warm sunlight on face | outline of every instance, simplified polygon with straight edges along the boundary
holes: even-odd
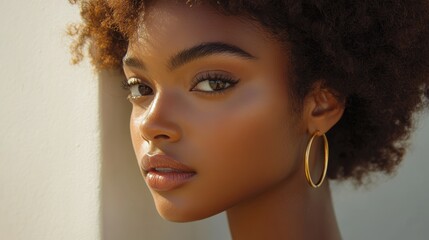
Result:
[[[159,212],[164,218],[174,221],[188,221],[208,217],[251,199],[284,181],[296,171],[301,162],[302,144],[306,142],[305,130],[296,114],[291,109],[291,101],[288,94],[288,62],[286,49],[254,23],[241,18],[219,15],[209,7],[201,5],[191,7],[172,1],[156,1],[155,5],[149,6],[137,35],[130,43],[124,62],[124,69],[130,89],[130,98],[133,108],[130,124],[133,146],[141,169]]]

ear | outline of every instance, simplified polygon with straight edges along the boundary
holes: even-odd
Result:
[[[326,88],[322,88],[319,82],[310,92],[304,99],[304,108],[303,116],[306,121],[308,131],[311,134],[318,130],[323,134],[333,127],[341,118],[343,114],[345,105],[343,100],[339,97],[331,90]]]

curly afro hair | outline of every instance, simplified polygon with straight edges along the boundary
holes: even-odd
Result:
[[[414,113],[428,106],[429,86],[429,0],[364,0],[358,1],[338,0],[189,0],[185,4],[210,4],[224,15],[236,15],[256,21],[281,41],[289,45],[294,76],[291,85],[298,109],[304,97],[316,81],[323,79],[323,86],[333,90],[345,99],[346,107],[343,117],[327,134],[330,141],[331,154],[328,175],[330,179],[353,179],[359,184],[369,172],[381,171],[388,174],[393,172],[404,156],[410,133],[413,128],[413,117]],[[148,1],[138,0],[70,0],[71,3],[79,5],[84,23],[69,27],[69,33],[75,40],[71,47],[75,63],[80,61],[84,55],[83,50],[90,44],[89,52],[93,65],[99,70],[109,68],[122,69],[122,59],[126,52],[128,43],[139,23],[138,19],[144,11]]]

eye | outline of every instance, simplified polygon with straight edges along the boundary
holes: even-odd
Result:
[[[230,77],[223,74],[217,73],[206,73],[196,78],[196,83],[192,89],[191,88],[192,91],[209,92],[220,92],[225,90],[235,85],[238,81]]]
[[[125,88],[129,89],[130,93],[128,97],[131,101],[132,100],[145,96],[147,96],[153,94],[153,90],[147,84],[143,83],[140,79],[136,78],[131,78],[127,80],[128,81],[124,84],[125,86]]]

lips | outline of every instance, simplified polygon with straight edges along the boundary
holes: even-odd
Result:
[[[196,175],[195,171],[186,165],[166,155],[162,154],[158,154],[154,155],[145,155],[142,160],[141,164],[142,170],[144,174],[147,185],[152,189],[156,191],[170,191],[177,188],[182,186],[188,182]]]

